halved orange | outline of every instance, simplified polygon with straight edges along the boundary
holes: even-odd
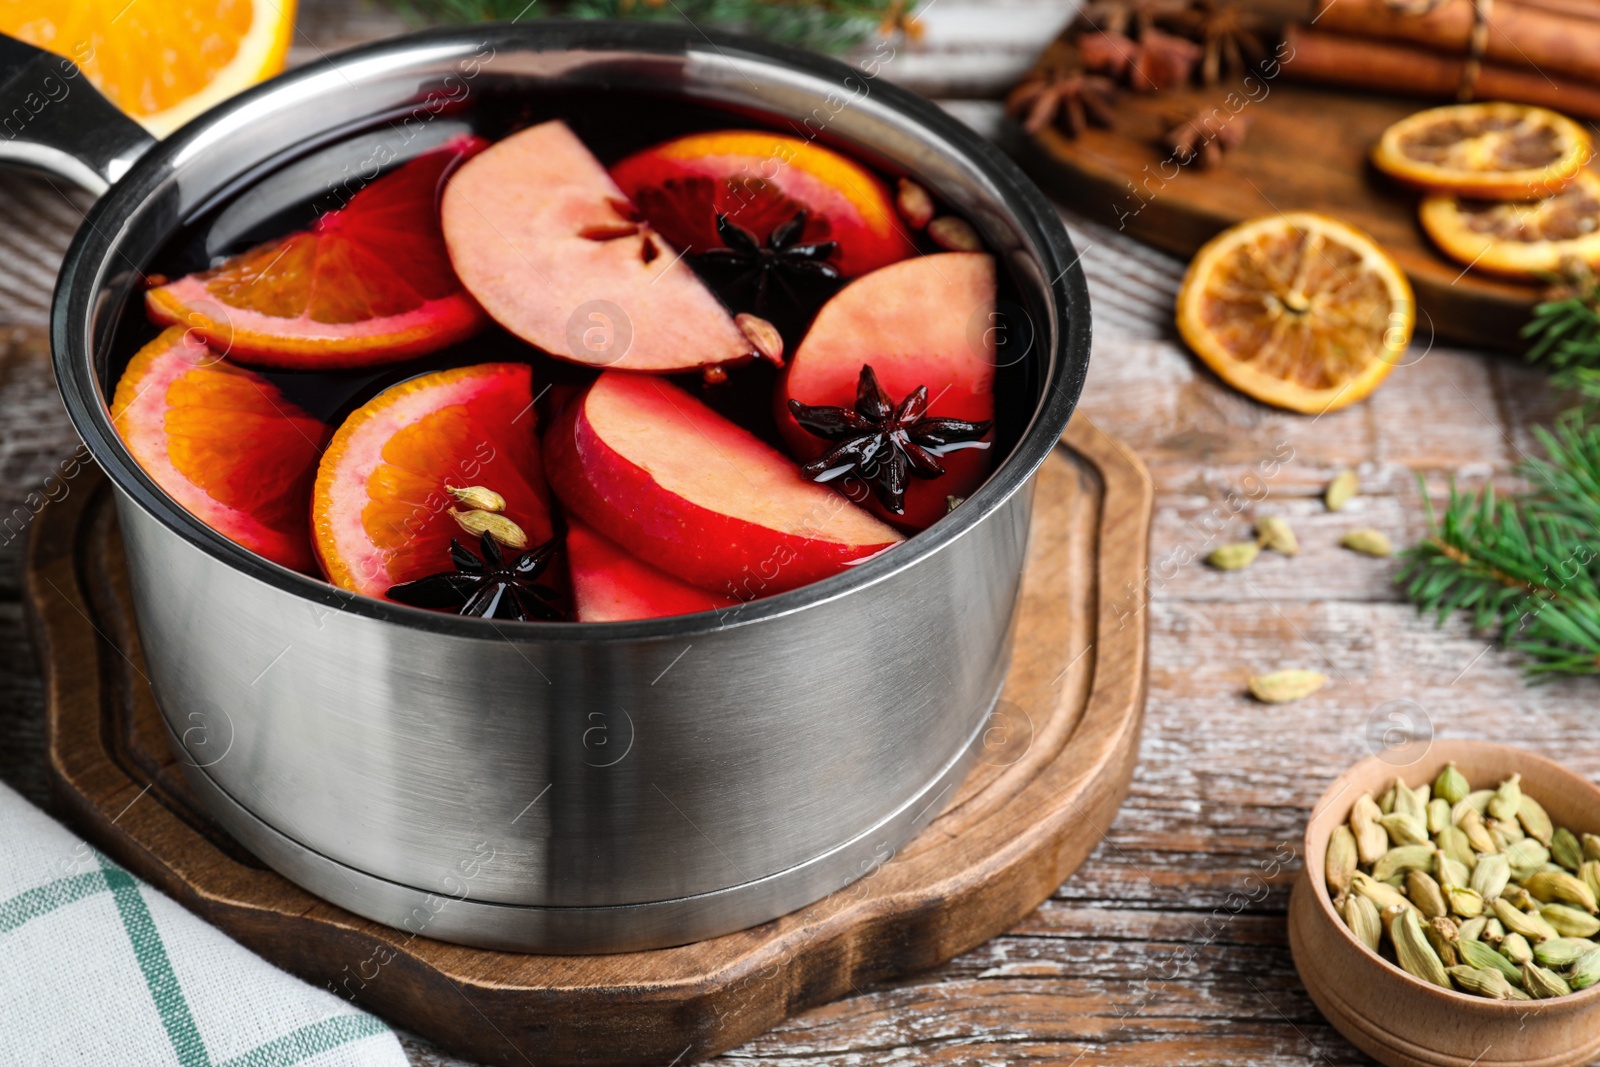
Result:
[[[154,321],[187,325],[232,359],[253,364],[299,369],[330,369],[372,365],[416,357],[464,339],[482,327],[484,314],[456,277],[444,245],[437,203],[444,181],[459,162],[488,146],[480,137],[462,136],[413,160],[356,192],[344,207],[323,213],[310,230],[293,233],[235,256],[216,267],[147,291],[147,312]]]
[[[0,31],[73,60],[92,84],[110,100],[157,136],[164,136],[203,111],[282,69],[294,23],[295,0],[8,0],[0,6]]]
[[[1481,201],[1439,196],[1425,198],[1420,209],[1422,227],[1446,254],[1476,269],[1531,281],[1560,270],[1563,264],[1574,259],[1592,266],[1600,265],[1600,179],[1591,170],[1582,170],[1575,181],[1556,194],[1537,201]]]
[[[1335,219],[1309,211],[1260,217],[1229,228],[1202,247],[1191,262],[1177,299],[1177,326],[1188,345],[1223,380],[1256,400],[1302,413],[1320,413],[1341,408],[1370,394],[1394,367],[1409,342],[1414,320],[1414,302],[1410,286],[1398,265],[1366,234]]]
[[[287,568],[316,573],[309,535],[311,487],[329,428],[284,398],[278,388],[256,373],[228,364],[192,334],[173,326],[135,354],[118,383],[111,405],[114,425],[133,456],[162,490],[207,525],[248,549]]]
[[[449,548],[452,538],[475,545],[450,512],[461,507],[448,489],[482,485],[505,499],[503,515],[524,530],[530,548],[551,538],[551,517],[537,441],[530,368],[527,364],[491,363],[430,373],[390,387],[351,414],[336,432],[322,459],[313,492],[312,523],[316,551],[330,582],[346,590],[382,598],[393,586],[452,569]]]
[[[1524,104],[1492,102],[1446,106],[1418,112],[1388,127],[1372,151],[1373,163],[1401,183],[1432,193],[1494,199],[1532,199],[1552,195],[1571,182],[1593,154],[1591,138],[1583,127],[1555,111]]]

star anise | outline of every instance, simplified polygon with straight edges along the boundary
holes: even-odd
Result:
[[[1006,101],[1006,112],[1019,120],[1027,133],[1036,133],[1052,123],[1070,137],[1075,137],[1091,124],[1103,128],[1112,126],[1113,105],[1117,94],[1116,84],[1107,77],[1085,73],[1080,69],[1055,68],[1037,70],[1012,90]]]
[[[1203,110],[1191,116],[1172,120],[1173,124],[1163,141],[1164,146],[1172,150],[1174,159],[1181,165],[1195,163],[1202,169],[1209,169],[1222,163],[1224,153],[1237,147],[1243,142],[1249,123],[1248,115],[1241,113],[1228,116],[1218,121],[1217,109],[1210,111]]]
[[[801,208],[788,220],[772,229],[764,246],[752,232],[734,222],[727,214],[718,213],[715,218],[716,232],[725,247],[704,249],[693,255],[697,267],[727,280],[718,288],[738,306],[748,305],[760,315],[771,311],[773,288],[779,289],[795,307],[805,307],[812,297],[801,290],[819,283],[835,283],[841,277],[838,269],[826,261],[838,249],[835,240],[800,244],[808,213]]]
[[[927,416],[928,388],[920,385],[895,406],[883,391],[870,365],[862,365],[855,407],[809,406],[791,398],[788,408],[800,426],[811,434],[837,443],[817,459],[802,466],[803,473],[814,481],[825,482],[852,473],[873,485],[878,500],[893,514],[904,514],[904,498],[909,476],[931,479],[946,473],[938,456],[961,447],[989,447],[980,441],[993,425],[988,421],[978,423]]]
[[[1083,34],[1077,42],[1086,69],[1117,78],[1136,92],[1155,92],[1187,83],[1202,54],[1202,47],[1188,40],[1151,28],[1143,31],[1137,41],[1122,35],[1104,32]]]
[[[1268,51],[1263,39],[1266,23],[1260,14],[1230,0],[1196,0],[1186,9],[1163,18],[1163,25],[1202,46],[1201,77],[1205,86],[1215,85],[1225,72],[1241,73],[1265,59]]]
[[[554,539],[517,555],[508,564],[499,543],[488,533],[482,534],[477,555],[459,541],[451,539],[449,553],[454,569],[391,587],[387,594],[391,600],[417,607],[454,610],[459,615],[502,619],[558,621],[566,617],[556,605],[560,595],[554,588],[537,582],[551,563],[558,549]]]
[[[1072,26],[1073,30],[1137,36],[1152,25],[1156,19],[1172,14],[1186,6],[1187,0],[1091,0],[1081,8]]]

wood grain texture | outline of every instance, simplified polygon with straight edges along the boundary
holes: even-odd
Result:
[[[1120,618],[1113,593],[1145,571],[1151,485],[1139,461],[1083,418],[1041,470],[1011,671],[971,773],[930,827],[895,854],[878,857],[856,883],[805,909],[747,931],[676,949],[596,957],[532,956],[474,950],[434,942],[357,918],[296,888],[243,853],[201,814],[181,777],[146,679],[109,489],[89,482],[39,515],[30,545],[26,599],[45,676],[49,750],[59,799],[96,845],[266,958],[389,1018],[405,1021],[445,1047],[499,1064],[513,1064],[536,1048],[541,1063],[599,1065],[698,1060],[754,1037],[804,1007],[942,963],[1014,925],[1055,889],[1101,840],[1124,796],[1137,750],[1144,695],[1145,618]]]

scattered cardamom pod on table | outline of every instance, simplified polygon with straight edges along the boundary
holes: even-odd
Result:
[[[1277,704],[1295,701],[1308,696],[1320,689],[1327,681],[1326,676],[1318,672],[1301,669],[1288,669],[1249,678],[1248,686],[1251,695],[1261,702]]]

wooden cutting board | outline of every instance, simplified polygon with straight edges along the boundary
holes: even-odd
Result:
[[[518,955],[443,944],[377,924],[320,901],[260,864],[203,815],[181,776],[145,674],[109,486],[89,472],[35,520],[26,564],[26,604],[45,683],[51,773],[61,807],[89,839],[118,861],[263,957],[461,1055],[499,1065],[685,1064],[742,1043],[801,1010],[872,983],[937,965],[1012,927],[1050,895],[1101,841],[1125,795],[1136,757],[1146,684],[1145,584],[1152,492],[1149,475],[1131,453],[1080,415],[1041,470],[1011,671],[972,772],[936,820],[888,862],[828,898],[762,926],[692,945],[643,953],[582,957]]]
[[[1291,83],[1281,76],[1273,80],[1237,81],[1209,89],[1185,89],[1150,95],[1126,93],[1117,101],[1113,129],[1091,128],[1073,139],[1051,128],[1023,140],[1017,156],[1043,187],[1073,209],[1186,259],[1218,231],[1245,219],[1276,212],[1312,210],[1335,216],[1369,233],[1400,263],[1414,285],[1419,311],[1414,344],[1426,345],[1432,337],[1520,352],[1525,346],[1516,335],[1539,296],[1540,287],[1503,282],[1450,260],[1434,249],[1417,221],[1418,194],[1390,182],[1367,161],[1370,148],[1390,124],[1431,104],[1427,102]],[[1214,110],[1223,117],[1236,113],[1250,122],[1243,143],[1213,169],[1176,165],[1161,139],[1174,124]]]

